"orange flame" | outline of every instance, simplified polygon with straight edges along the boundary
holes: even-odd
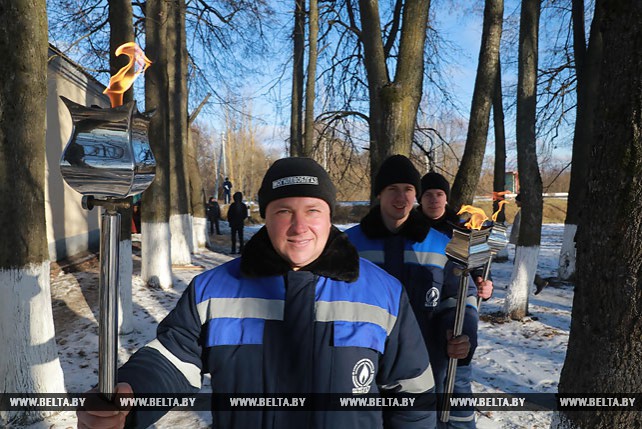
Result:
[[[123,104],[123,94],[131,87],[138,76],[143,73],[152,63],[145,55],[141,48],[134,42],[128,42],[118,47],[115,52],[116,57],[125,54],[131,59],[128,64],[119,70],[119,72],[110,78],[109,86],[103,93],[108,94],[111,102],[111,107],[117,107]]]
[[[493,191],[492,194],[492,200],[494,201],[503,200],[505,195],[511,193],[511,191],[506,190],[504,191],[497,192]]]
[[[498,202],[498,210],[494,213],[492,214],[491,218],[493,222],[496,222],[499,214],[502,210],[504,205],[509,203],[508,201],[502,200]]]
[[[471,205],[463,205],[459,212],[456,214],[460,215],[464,213],[472,214],[468,222],[464,226],[469,229],[474,229],[479,230],[482,228],[483,224],[488,218],[483,210],[479,208],[475,207]]]

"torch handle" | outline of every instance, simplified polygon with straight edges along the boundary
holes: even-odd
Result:
[[[99,304],[99,391],[109,402],[113,401],[115,392],[117,368],[118,312],[119,251],[121,215],[114,209],[106,209],[102,215],[100,250]]]
[[[457,302],[453,332],[453,337],[457,337],[462,334],[466,307],[466,297],[468,286],[468,279],[469,273],[467,270],[462,272],[459,283]],[[453,358],[449,358],[447,373],[445,384],[442,411],[440,418],[441,421],[445,423],[449,421],[450,415],[450,399],[453,393],[458,359]]]
[[[484,266],[483,275],[483,281],[487,281],[490,274],[490,271],[492,260],[492,253],[488,260]],[[480,306],[481,308],[482,299],[479,295],[477,298],[477,309],[479,312]]]

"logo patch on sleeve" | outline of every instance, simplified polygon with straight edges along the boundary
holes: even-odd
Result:
[[[368,394],[371,388],[371,384],[374,380],[375,370],[374,364],[371,360],[366,358],[358,361],[355,365],[352,372],[352,379],[354,387],[352,390],[352,394]]]
[[[426,292],[425,302],[424,306],[428,308],[432,308],[436,307],[439,303],[439,291],[436,287],[432,287],[431,289]]]

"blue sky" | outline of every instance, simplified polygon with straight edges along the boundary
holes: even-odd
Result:
[[[240,95],[251,100],[252,111],[261,140],[271,147],[284,151],[289,133],[290,64],[287,58],[290,54],[289,36],[291,31],[291,1],[276,0],[270,3],[277,9],[276,18],[283,27],[277,27],[277,35],[270,40],[272,46],[279,54],[262,65],[262,75],[254,75],[242,82],[239,89]],[[457,46],[450,52],[453,62],[444,68],[451,84],[447,86],[455,97],[459,115],[465,121],[469,113],[481,40],[483,3],[479,2],[463,5],[453,0],[433,0],[432,7],[436,20],[435,26],[441,35]],[[223,108],[214,96],[209,106],[201,112],[199,120],[209,124],[219,131],[222,129]],[[515,127],[512,115],[507,115],[505,124],[509,150],[509,164],[514,157],[514,150],[510,151],[511,145],[514,141]],[[516,80],[515,72],[503,64],[504,85],[514,84]],[[506,0],[505,15],[518,13],[519,0]],[[143,89],[143,80],[139,79],[135,88],[135,95],[141,106],[144,100]],[[569,157],[569,148],[557,150],[555,156]],[[492,131],[489,135],[488,154],[492,153]],[[193,109],[200,100],[192,99],[189,104]],[[109,78],[104,74],[98,77],[106,84]],[[280,77],[283,78],[280,84],[273,86],[274,81]],[[223,85],[214,90],[224,94]],[[322,97],[322,89],[319,81],[317,86]]]
[[[467,116],[471,102],[477,65],[482,26],[481,15],[467,14],[463,11],[439,17],[439,32],[445,32],[444,37],[450,40],[458,46],[458,52],[454,59],[456,63],[449,65],[445,74],[449,76],[452,83],[450,89],[455,95],[461,114]],[[262,128],[264,138],[273,146],[284,147],[284,141],[289,135],[289,108],[288,99],[290,95],[290,83],[289,76],[291,64],[287,63],[284,81],[276,87],[268,90],[276,74],[280,73],[275,63],[272,69],[261,78],[254,77],[248,81],[243,91],[244,95],[252,99],[252,109],[256,118],[264,124]],[[319,97],[323,97],[321,82],[317,82],[317,88],[320,92]],[[275,43],[281,43],[286,38],[282,37],[280,41],[276,39]],[[280,105],[274,98],[279,98],[284,105]],[[212,123],[219,123],[216,119],[212,118]],[[286,55],[291,51],[288,45]]]
[[[434,1],[432,6],[435,10],[438,30],[444,38],[458,46],[452,53],[454,62],[448,66],[446,72],[452,84],[449,88],[455,96],[461,117],[465,120],[469,115],[481,41],[483,4],[472,6],[454,7],[448,11],[449,0]],[[285,141],[289,135],[289,108],[288,99],[290,95],[289,67],[288,63],[284,81],[278,86],[272,89],[269,96],[265,94],[268,84],[280,70],[274,69],[267,73],[261,81],[252,78],[243,92],[252,97],[252,110],[259,120],[262,138],[270,146],[285,150]],[[506,114],[505,129],[509,151],[508,156],[508,164],[515,164],[516,153],[514,147],[515,126],[513,114]],[[559,148],[552,151],[551,156],[562,159],[570,159],[570,146],[564,147],[564,142],[569,142],[569,135],[557,139]],[[516,71],[503,64],[503,82],[507,87],[516,83]],[[513,20],[518,19],[518,0],[507,0],[505,8],[505,16],[513,13]],[[487,149],[487,155],[493,154],[493,133],[491,127]],[[283,36],[274,43],[287,43],[287,37]],[[511,102],[505,88],[505,102]],[[318,82],[319,97],[323,96]],[[289,45],[285,52],[289,54]],[[278,97],[280,104],[275,101]]]

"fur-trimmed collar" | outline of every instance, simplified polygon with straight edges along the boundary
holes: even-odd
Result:
[[[391,232],[384,224],[381,214],[380,205],[375,205],[364,218],[359,222],[364,233],[368,238],[375,239],[380,239],[396,235],[400,235],[415,242],[420,242],[425,239],[431,227],[423,215],[415,210],[411,210],[407,220],[403,224],[399,230],[395,233]]]
[[[346,235],[332,225],[327,244],[320,257],[310,264],[299,269],[303,271],[309,271],[317,275],[341,281],[352,282],[358,279],[359,273],[359,258],[357,250],[349,241]],[[289,264],[277,254],[268,236],[265,225],[248,241],[243,251],[241,262],[241,274],[250,277],[257,277],[283,275],[291,270]]]

